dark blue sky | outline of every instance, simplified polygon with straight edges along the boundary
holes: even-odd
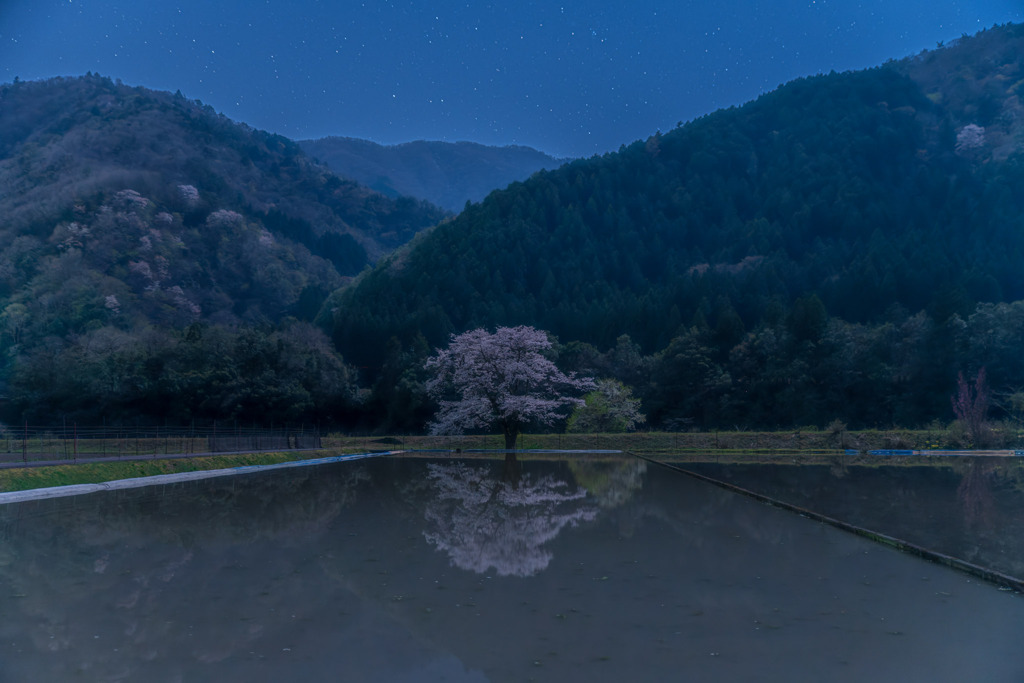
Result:
[[[96,72],[132,84],[181,93],[209,104],[234,119],[294,138],[346,135],[388,143],[422,139],[530,145],[556,155],[581,156],[604,152],[727,105],[740,104],[795,77],[872,66],[999,23],[1024,21],[1021,0],[671,0],[587,0],[492,2],[467,1],[173,0],[0,0],[0,81]]]

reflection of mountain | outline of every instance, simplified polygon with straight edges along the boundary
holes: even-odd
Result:
[[[526,474],[514,485],[492,478],[488,468],[456,463],[449,465],[429,464],[428,476],[436,493],[436,498],[427,504],[424,513],[431,529],[423,533],[427,541],[450,556],[452,564],[460,568],[482,573],[493,567],[500,576],[531,576],[546,568],[553,555],[541,546],[556,537],[566,525],[576,526],[580,521],[593,521],[598,511],[581,503],[588,493],[582,487],[573,491],[568,483],[549,474],[539,477]]]
[[[218,680],[268,680],[260,671],[272,663],[237,660],[254,651],[280,654],[296,640],[294,616],[329,623],[335,614],[304,602],[301,588],[319,573],[306,556],[294,561],[295,548],[325,539],[341,513],[356,503],[370,478],[366,465],[314,468],[87,495],[0,507],[0,638],[7,646],[0,681],[57,680],[217,680],[216,671],[225,673]],[[362,608],[344,624],[355,634],[370,629],[389,631],[377,616]],[[346,594],[343,586],[333,590],[358,607],[358,599]]]
[[[1024,681],[1018,643],[1024,620],[1016,598],[938,567],[655,466],[629,500],[543,545],[558,558],[531,580],[462,570],[423,538],[439,528],[424,516],[428,507],[440,514],[466,500],[485,517],[495,509],[507,518],[590,516],[565,462],[526,461],[521,490],[504,490],[472,468],[485,467],[500,478],[502,462],[468,461],[462,473],[443,468],[432,477],[429,458],[390,457],[316,468],[64,499],[58,504],[0,506],[0,681],[323,681],[504,683],[510,681],[739,680],[833,681],[914,680]],[[627,472],[628,456],[597,469]]]

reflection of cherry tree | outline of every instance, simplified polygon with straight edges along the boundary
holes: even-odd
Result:
[[[487,468],[472,468],[462,463],[449,465],[429,464],[428,478],[437,495],[427,506],[424,514],[432,530],[423,532],[427,541],[450,556],[452,564],[460,568],[482,573],[493,567],[499,575],[531,576],[546,568],[553,556],[541,546],[556,537],[565,526],[593,520],[598,510],[580,503],[588,494],[581,488],[572,489],[569,484],[550,475],[538,477],[526,474],[514,485],[492,478]]]

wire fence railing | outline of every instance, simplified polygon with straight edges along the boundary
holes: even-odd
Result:
[[[651,453],[665,452],[672,453],[687,450],[711,451],[716,450],[821,450],[840,451],[843,447],[841,440],[823,433],[798,435],[790,433],[721,433],[713,432],[693,433],[649,431],[625,433],[557,433],[521,434],[516,442],[516,449],[590,450],[624,450]],[[388,436],[329,433],[323,436],[323,447],[350,450],[444,450],[448,451],[501,450],[506,447],[503,435],[392,435]]]
[[[348,453],[402,450],[463,452],[472,451],[502,451],[505,447],[504,437],[496,434],[458,435],[383,435],[322,432],[318,426],[244,427],[237,423],[216,423],[183,427],[157,426],[82,426],[70,423],[58,426],[0,425],[0,465],[141,457],[166,457],[239,452],[327,449]],[[627,434],[521,434],[515,448],[526,450],[617,450],[649,454],[719,453],[728,451],[770,453],[787,452],[869,452],[873,449],[936,449],[943,439],[929,431],[877,431],[833,433],[826,430],[782,432],[635,432]]]
[[[344,434],[339,432],[321,433],[318,428],[308,426],[269,428],[212,425],[204,427],[90,426],[69,424],[57,426],[0,425],[0,464],[53,462],[179,456],[242,452],[330,449],[345,452],[366,452],[402,450],[465,452],[470,451],[500,451],[506,447],[502,435],[462,435],[456,436],[406,435],[392,436]],[[679,445],[670,435],[633,435],[565,434],[521,435],[515,446],[520,449],[563,449],[570,450],[633,449],[654,450]]]
[[[191,455],[236,452],[275,451],[321,448],[322,440],[317,430],[303,427],[296,428],[212,427],[207,428],[181,427],[127,427],[41,426],[0,426],[0,463],[35,463],[39,462],[119,459],[152,456]]]

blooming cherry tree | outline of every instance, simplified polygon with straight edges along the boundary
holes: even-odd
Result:
[[[426,384],[429,394],[439,402],[440,408],[429,428],[433,434],[459,434],[467,430],[501,427],[507,450],[513,450],[520,431],[530,423],[551,424],[563,417],[566,410],[584,402],[568,394],[593,389],[594,381],[562,373],[543,353],[552,346],[545,332],[527,326],[499,327],[493,334],[481,328],[453,336],[448,347],[427,360],[425,367],[434,374]]]
[[[955,148],[957,152],[964,152],[975,149],[979,149],[985,145],[985,128],[974,124],[969,124],[960,129],[957,135]]]

